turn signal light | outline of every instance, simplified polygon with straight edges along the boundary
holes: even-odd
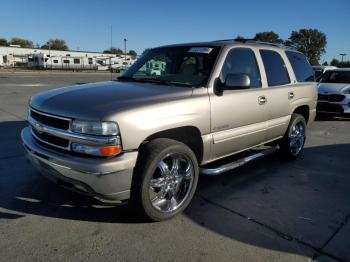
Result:
[[[114,156],[120,153],[122,150],[121,146],[109,146],[107,147],[100,147],[99,149],[101,157],[102,156]]]
[[[72,150],[75,152],[86,154],[90,155],[107,157],[112,156],[118,155],[122,151],[122,147],[121,145],[107,146],[94,146],[77,143],[72,143]]]

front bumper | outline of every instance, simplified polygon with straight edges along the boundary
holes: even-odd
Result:
[[[340,101],[333,101],[329,99],[325,99],[321,97],[320,96],[326,96],[323,94],[319,94],[319,96],[317,107],[317,112],[324,113],[328,113],[342,115],[350,115],[350,94],[344,94],[338,93],[328,95],[331,97],[332,95],[337,96],[341,96],[341,94],[344,98]]]
[[[338,115],[346,114],[350,114],[350,104],[346,104],[338,102],[320,101],[318,101],[317,108],[317,112],[323,113],[340,114]]]
[[[137,151],[123,153],[119,156],[110,159],[79,157],[51,150],[43,147],[35,141],[31,134],[31,127],[27,127],[22,130],[21,136],[24,147],[28,158],[31,162],[39,171],[43,175],[57,183],[74,190],[94,197],[107,200],[120,201],[125,200],[130,198],[130,193],[133,171],[138,155]]]

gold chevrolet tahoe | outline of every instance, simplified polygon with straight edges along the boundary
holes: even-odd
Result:
[[[306,126],[314,120],[317,100],[317,89],[312,69],[303,54],[291,48],[247,40],[222,40],[216,41],[164,46],[152,49],[143,54],[124,74],[115,81],[59,88],[36,95],[31,98],[28,113],[29,126],[23,129],[21,136],[26,153],[34,166],[44,175],[61,185],[103,200],[118,201],[128,200],[129,204],[148,219],[158,221],[170,218],[184,210],[190,202],[195,192],[199,175],[217,175],[278,150],[285,158],[296,159],[301,153],[306,139]],[[233,160],[232,155],[238,158]]]

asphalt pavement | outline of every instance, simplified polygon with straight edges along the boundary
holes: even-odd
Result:
[[[134,216],[127,206],[103,205],[96,200],[61,188],[39,175],[26,160],[20,141],[20,131],[26,124],[25,120],[28,100],[35,93],[62,86],[111,80],[111,73],[28,72],[13,73],[0,71],[0,261],[280,261],[350,261],[350,119],[328,118],[316,121],[309,127],[305,151],[300,159],[290,162],[280,160],[277,153],[217,177],[200,177],[197,194],[185,212],[174,219],[159,223],[145,223]]]

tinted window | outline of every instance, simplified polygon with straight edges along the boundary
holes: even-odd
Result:
[[[350,71],[326,71],[324,75],[322,76],[321,81],[321,82],[332,83],[350,83]]]
[[[313,72],[312,68],[304,55],[298,52],[288,51],[286,51],[286,54],[291,64],[295,74],[297,81],[301,82],[310,81],[315,81],[314,74],[314,70]]]
[[[80,59],[74,59],[74,64],[80,64]]]
[[[262,58],[266,73],[268,84],[269,86],[273,86],[282,85],[290,83],[290,80],[286,67],[282,58],[277,52],[268,50],[260,50],[260,53]]]
[[[315,77],[318,78],[322,75],[322,70],[314,70]]]
[[[259,69],[257,64],[256,59],[254,52],[250,49],[246,48],[233,48],[228,54],[222,69],[221,76],[223,82],[226,78],[226,74],[245,74],[249,76],[251,83],[251,87],[261,87],[261,81]]]

